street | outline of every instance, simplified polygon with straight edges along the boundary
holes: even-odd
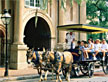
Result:
[[[97,74],[96,72],[92,78],[90,78],[87,76],[80,75],[79,77],[73,77],[71,78],[71,82],[108,82],[108,75],[106,75],[102,72],[97,72]],[[33,79],[20,80],[14,81],[5,81],[8,82],[38,82],[39,81],[39,77],[37,74],[37,77]],[[55,82],[56,77],[54,74],[54,79],[53,81],[51,75],[52,74],[48,75],[48,80],[46,81],[42,81],[45,82]],[[64,78],[62,75],[62,78],[63,82],[67,82]]]

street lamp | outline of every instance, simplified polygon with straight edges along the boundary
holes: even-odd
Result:
[[[4,76],[8,76],[8,50],[7,46],[8,42],[7,37],[8,31],[7,33],[8,28],[7,30],[7,25],[9,24],[11,17],[9,13],[7,12],[10,11],[5,9],[4,8],[3,13],[1,17],[1,19],[4,25],[5,25],[6,31],[6,55],[5,68],[5,72]]]

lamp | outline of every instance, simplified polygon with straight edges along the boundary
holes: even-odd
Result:
[[[4,9],[3,11],[3,15],[2,13],[1,19],[4,25],[5,25],[6,31],[6,54],[5,67],[5,72],[4,76],[8,76],[8,50],[7,46],[8,42],[7,37],[8,31],[7,33],[8,28],[7,30],[7,25],[9,24],[11,17],[9,13],[8,12],[9,10]]]

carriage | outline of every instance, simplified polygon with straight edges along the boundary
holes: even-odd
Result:
[[[72,67],[71,76],[76,75],[74,76],[79,76],[80,71],[83,73],[81,74],[88,75],[90,77],[92,77],[94,73],[94,68],[98,65],[99,67],[102,66],[103,72],[106,74],[108,74],[108,53],[106,53],[105,58],[104,62],[103,60],[102,62],[102,54],[103,56],[102,52],[98,53],[100,54],[96,56],[97,60],[93,60],[93,56],[91,55],[94,53],[89,53],[89,59],[85,59],[84,56],[83,51],[79,50],[71,49],[67,51],[78,53],[79,56],[77,56],[73,55],[74,63],[73,62]],[[103,27],[92,26],[83,24],[74,24],[70,25],[65,25],[56,27],[58,28],[58,30],[70,31],[71,30],[76,32],[76,31],[80,32],[91,33],[99,33],[108,32],[108,29]],[[63,70],[64,77],[65,75],[65,71],[63,68],[62,72]]]

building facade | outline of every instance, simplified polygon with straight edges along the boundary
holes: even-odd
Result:
[[[77,3],[74,0],[73,3],[73,7],[70,7],[70,5],[69,0],[67,0],[66,5],[66,10],[65,12],[62,8],[61,10],[60,1],[58,0],[52,0],[52,4],[48,3],[48,9],[46,10],[41,10],[39,6],[39,0],[0,0],[0,13],[2,13],[3,9],[11,9],[11,16],[12,16],[10,24],[8,26],[8,48],[9,54],[8,52],[9,60],[9,67],[13,69],[22,69],[27,67],[26,56],[26,52],[28,48],[32,48],[34,47],[35,49],[44,47],[48,49],[53,50],[58,44],[58,43],[62,44],[65,43],[66,32],[62,31],[58,31],[57,28],[58,25],[75,24],[79,24],[79,20],[81,24],[87,23],[86,22],[86,3],[84,2],[81,3],[80,7],[80,11],[79,13],[79,8]],[[0,47],[0,62],[3,62],[1,63],[0,64],[1,66],[4,65],[5,53],[5,27],[2,23],[0,18],[0,42],[1,40]],[[35,18],[36,12],[38,17],[37,24],[37,28],[35,25]],[[80,37],[80,39],[85,39],[86,37],[86,34],[81,33],[81,35],[85,36],[85,37]],[[78,39],[78,33],[75,33],[76,39],[77,41]]]

